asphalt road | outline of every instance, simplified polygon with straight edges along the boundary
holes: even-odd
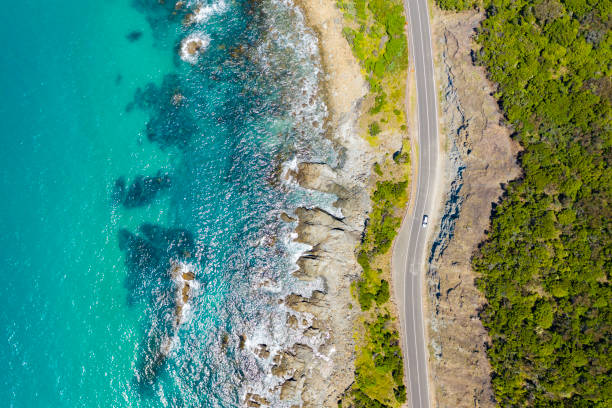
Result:
[[[404,0],[404,7],[408,20],[410,55],[410,62],[416,79],[418,131],[416,147],[417,157],[413,157],[413,185],[410,204],[394,247],[393,262],[394,274],[397,283],[396,292],[404,336],[405,368],[409,385],[408,397],[412,408],[429,408],[428,357],[423,319],[423,279],[429,232],[432,228],[432,212],[434,205],[438,166],[438,148],[437,105],[428,6],[427,0]],[[422,224],[424,214],[429,215],[429,225],[423,229]]]

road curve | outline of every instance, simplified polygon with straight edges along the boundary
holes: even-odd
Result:
[[[394,247],[393,260],[393,272],[397,283],[395,287],[403,332],[405,370],[409,384],[408,396],[411,408],[429,408],[428,355],[425,339],[425,330],[423,318],[423,301],[422,297],[424,268],[430,226],[422,228],[423,215],[428,214],[430,219],[434,208],[435,186],[437,177],[439,148],[437,118],[437,100],[434,79],[433,55],[429,19],[428,0],[404,0],[404,6],[408,21],[411,69],[414,69],[416,84],[417,118],[418,128],[416,148],[417,155],[413,159],[413,185],[409,207]]]

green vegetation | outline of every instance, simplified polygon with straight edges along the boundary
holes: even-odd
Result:
[[[506,195],[495,209],[488,238],[474,258],[473,265],[479,276],[477,283],[489,302],[481,314],[492,341],[488,354],[494,371],[492,380],[498,404],[504,407],[612,407],[611,355],[612,324],[610,278],[612,267],[612,185],[611,82],[612,40],[610,32],[611,4],[609,0],[488,0],[484,4],[487,14],[476,38],[482,48],[477,56],[479,62],[488,68],[492,80],[499,84],[498,99],[524,150],[519,157],[525,176],[509,184]]]
[[[362,251],[366,251],[369,258],[386,253],[390,248],[401,222],[401,217],[393,215],[406,204],[406,194],[407,180],[397,181],[381,181],[377,182],[376,189],[372,195],[373,208],[371,213],[368,227],[365,236]]]
[[[361,348],[356,363],[356,380],[352,392],[354,408],[383,408],[397,405],[406,401],[406,391],[403,382],[403,361],[399,344],[399,336],[397,330],[390,324],[391,318],[388,313],[381,313],[371,322],[365,322],[365,336],[368,340],[365,346]]]
[[[374,121],[369,126],[369,134],[372,136],[377,136],[381,131],[380,126],[378,122]]]
[[[379,278],[383,270],[372,268],[370,261],[388,252],[396,235],[401,222],[401,217],[395,215],[405,204],[407,197],[406,192],[407,180],[397,182],[389,181],[378,181],[376,189],[372,195],[373,207],[363,242],[359,251],[357,259],[363,270],[362,278],[356,282],[357,295],[362,311],[370,310],[373,300],[379,306],[385,303],[389,298],[389,287],[388,282]]]
[[[388,281],[390,262],[388,253],[401,222],[400,214],[407,200],[406,190],[408,182],[409,150],[405,146],[392,160],[374,164],[374,172],[378,180],[372,196],[373,207],[362,243],[358,249],[358,261],[363,269],[362,275],[353,285],[352,289],[363,313],[363,318],[356,333],[357,352],[355,381],[338,406],[358,408],[380,408],[399,407],[406,399],[406,391],[403,381],[403,362],[396,325],[389,311],[390,290]],[[402,0],[338,0],[338,7],[344,12],[345,20],[344,34],[361,66],[371,89],[365,100],[360,122],[360,127],[369,141],[374,143],[389,131],[406,131],[405,92],[408,61],[406,36],[404,30],[405,21]]]
[[[401,1],[385,0],[354,0],[356,1],[339,2],[338,5],[348,18],[356,22],[357,28],[345,27],[344,32],[351,45],[356,56],[364,65],[371,85],[383,99],[385,94],[380,93],[379,85],[386,72],[396,72],[406,68],[408,63],[407,44],[404,29],[405,20]]]
[[[408,171],[410,164],[406,153],[399,152],[395,156],[404,158],[403,163],[387,160],[382,169],[379,164],[375,164],[375,172],[380,176],[371,197],[373,206],[363,240],[360,246],[357,259],[363,270],[361,277],[353,285],[353,292],[364,314],[363,326],[357,333],[357,352],[355,382],[345,397],[343,406],[359,408],[377,408],[397,407],[406,400],[406,391],[403,381],[403,362],[398,333],[387,306],[390,296],[389,282],[383,278],[389,269],[389,251],[401,222],[401,212],[407,201]],[[408,150],[407,142],[402,150]],[[383,174],[387,175],[388,179],[382,178]]]
[[[374,166],[374,171],[378,176],[382,176],[383,175],[382,170],[379,163],[375,163]]]
[[[369,135],[375,137],[383,130],[378,122],[383,123],[390,129],[397,128],[404,128],[405,116],[403,107],[404,103],[406,71],[408,65],[407,42],[404,30],[405,19],[401,0],[338,0],[338,7],[344,12],[345,18],[344,34],[352,48],[354,54],[361,64],[370,87],[369,115],[378,119],[369,125]]]
[[[479,0],[437,0],[437,3],[441,9],[446,10],[451,10],[458,11],[470,9],[475,7]]]

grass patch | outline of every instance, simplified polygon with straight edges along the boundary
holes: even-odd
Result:
[[[380,126],[378,122],[374,121],[369,126],[369,134],[373,137],[377,136],[381,131],[381,130]]]

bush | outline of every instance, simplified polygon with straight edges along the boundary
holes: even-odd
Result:
[[[439,7],[444,10],[451,10],[458,11],[467,10],[476,6],[477,2],[476,0],[436,0]]]
[[[369,134],[374,137],[375,136],[377,136],[381,131],[380,124],[379,126],[378,122],[374,121],[369,126]]]
[[[401,404],[405,403],[407,398],[406,393],[406,389],[404,385],[400,385],[399,387],[394,389],[394,394],[397,401]]]
[[[375,296],[375,300],[377,305],[381,306],[389,300],[390,296],[389,288],[389,284],[386,280],[382,280],[379,288]]]

